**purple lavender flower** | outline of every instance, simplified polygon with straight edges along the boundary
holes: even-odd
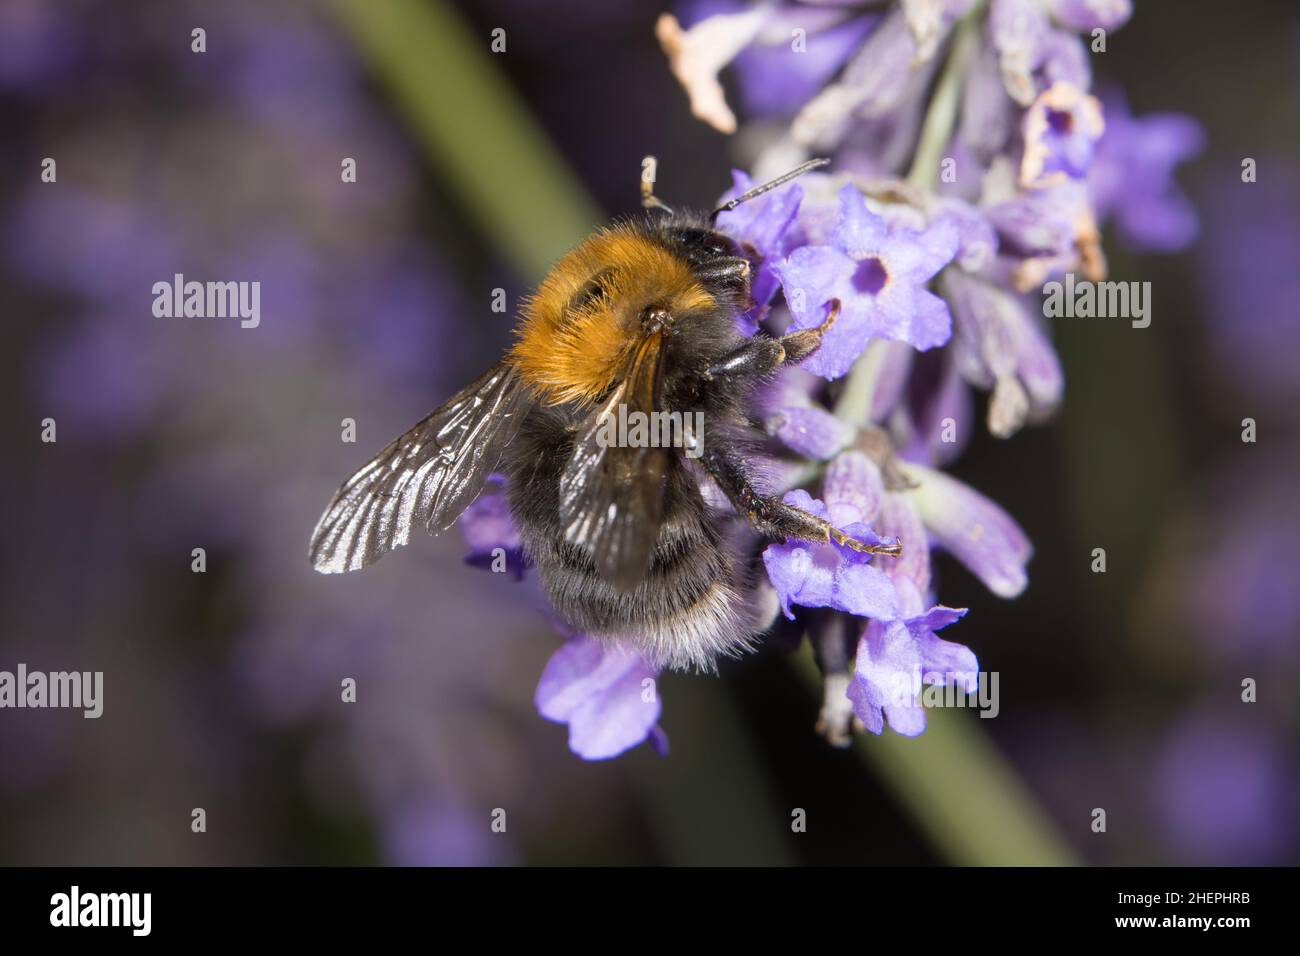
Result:
[[[1198,155],[1204,147],[1204,131],[1193,118],[1177,113],[1157,113],[1138,118],[1131,115],[1126,100],[1118,90],[1112,90],[1105,98],[1106,131],[1099,144],[1096,158],[1087,181],[1100,221],[1115,221],[1122,240],[1137,251],[1175,252],[1184,248],[1195,238],[1198,226],[1196,212],[1173,178],[1174,167]]]
[[[1029,106],[1037,92],[1033,73],[1042,62],[1043,50],[1051,26],[1046,12],[1038,0],[992,0],[989,10],[988,33],[993,48],[997,54],[1004,85],[1009,95],[1022,106]]]
[[[827,460],[843,449],[853,440],[855,429],[823,408],[812,405],[782,407],[767,419],[768,428],[790,449],[812,460]]]
[[[662,708],[655,685],[658,672],[636,651],[570,631],[562,620],[547,615],[567,641],[553,653],[542,674],[534,696],[537,709],[544,718],[569,725],[571,751],[586,760],[600,760],[614,757],[649,738],[659,751],[666,752],[667,742],[657,723]],[[458,523],[470,549],[465,563],[491,569],[498,560],[519,581],[527,565],[517,528],[511,517],[503,476],[493,475],[488,489],[463,513]]]
[[[718,215],[717,227],[740,242],[745,253],[751,257],[754,268],[751,280],[751,294],[755,306],[738,318],[742,333],[752,335],[766,315],[769,303],[780,288],[772,267],[790,250],[790,231],[795,222],[803,194],[802,188],[796,183]],[[739,170],[733,170],[733,189],[721,198],[722,203],[742,194],[754,185],[749,176]]]
[[[810,4],[788,4],[769,23],[759,38],[772,37],[776,42],[752,44],[740,53],[734,63],[741,101],[750,116],[790,115],[798,111],[832,79],[879,21],[878,14],[859,15],[850,5],[828,5],[820,9]],[[793,28],[804,29],[806,41],[802,52],[792,49]]]
[[[1122,114],[1109,129],[1091,89],[1093,62],[1083,33],[1117,28],[1132,14],[1129,0],[901,0],[864,27],[853,2],[821,6],[817,28],[835,36],[818,68],[783,69],[775,35],[764,32],[801,4],[775,3],[737,9],[659,34],[698,114],[725,132],[738,127],[718,83],[718,70],[733,60],[764,112],[794,115],[784,133],[760,135],[755,177],[777,175],[811,155],[833,155],[835,172],[801,178],[802,200],[728,225],[733,236],[775,225],[776,239],[752,243],[769,273],[759,280],[760,319],[789,312],[792,331],[818,327],[838,308],[836,320],[803,368],[828,380],[848,375],[833,412],[807,384],[779,386],[762,411],[770,433],[810,464],[789,472],[799,484],[785,498],[870,541],[889,534],[901,542],[902,556],[873,562],[834,546],[791,541],[767,546],[763,561],[788,619],[796,605],[820,611],[804,618],[826,679],[820,727],[834,743],[847,740],[846,699],[868,729],[920,734],[925,720],[915,696],[923,680],[951,681],[973,690],[977,661],[970,649],[938,639],[935,632],[966,612],[938,604],[931,593],[930,548],[946,548],[996,595],[1013,598],[1025,588],[1032,546],[1005,510],[932,466],[953,460],[972,432],[970,386],[991,391],[986,426],[1001,438],[1052,413],[1064,394],[1062,367],[1030,298],[1048,278],[1076,270],[1095,282],[1106,277],[1098,217],[1120,218],[1139,203],[1110,178],[1116,159],[1138,138]],[[1154,205],[1155,232],[1169,236],[1179,195],[1169,186],[1169,160],[1158,154],[1133,187]],[[866,617],[850,676],[834,616]],[[800,79],[816,75],[826,84],[812,96]],[[788,97],[781,97],[782,76],[793,76]],[[810,476],[821,472],[820,499]]]
[[[1070,83],[1058,81],[1038,96],[1026,111],[1023,123],[1024,147],[1020,173],[1021,184],[1032,189],[1059,184],[1069,179],[1083,180],[1091,166],[1096,145],[1105,128],[1100,101]]]
[[[909,463],[908,470],[919,483],[909,494],[935,543],[952,553],[996,595],[1006,598],[1018,597],[1028,583],[1025,566],[1032,555],[1032,545],[1018,524],[998,506],[969,487],[939,471]]]
[[[892,618],[897,612],[897,598],[888,577],[880,570],[869,563],[872,556],[835,543],[791,542],[769,545],[763,553],[763,560],[769,577],[777,592],[783,612],[788,619],[794,620],[792,605],[831,608],[859,616]],[[814,498],[805,490],[797,489],[784,496],[786,502],[821,517],[829,517],[828,504]],[[840,527],[846,534],[869,544],[883,544],[886,540],[876,535],[870,527],[860,522],[853,522]]]
[[[924,732],[926,721],[924,709],[916,699],[923,682],[938,684],[956,683],[969,693],[978,688],[978,663],[973,653],[965,646],[942,640],[933,633],[963,617],[967,610],[936,606],[921,614],[904,619],[870,621],[859,644],[852,679],[847,692],[857,716],[871,733],[881,735],[886,721],[895,732],[905,736],[917,736]]]
[[[968,202],[955,198],[941,198],[934,203],[933,212],[935,220],[951,222],[957,228],[958,248],[954,261],[963,271],[977,273],[991,265],[998,250],[998,239],[996,231],[986,215]]]
[[[1009,437],[1029,419],[1039,419],[1054,410],[1063,395],[1064,379],[1058,358],[1042,326],[1042,320],[1033,314],[1022,296],[1006,290],[991,281],[956,270],[948,270],[939,286],[953,309],[956,331],[953,348],[954,365],[970,384],[994,391],[988,413],[988,430],[998,437]]]
[[[873,336],[905,341],[922,350],[945,344],[951,336],[951,318],[946,303],[923,287],[956,254],[959,242],[958,230],[949,220],[940,220],[922,232],[890,225],[868,208],[865,198],[857,187],[847,186],[839,192],[839,216],[828,246],[804,246],[773,268],[782,285],[793,316],[792,329],[814,328],[825,319],[827,303],[839,299],[842,311],[817,352],[804,362],[804,367],[828,379],[845,375]]]
[[[1040,69],[1041,80],[1048,88],[1062,82],[1081,90],[1089,89],[1092,83],[1091,54],[1087,45],[1080,37],[1063,30],[1052,29],[1048,33],[1042,45],[1042,63]]]
[[[508,500],[504,490],[504,477],[494,475],[488,487],[460,516],[457,522],[471,552],[465,557],[465,563],[475,567],[491,569],[498,565],[518,580],[522,580],[527,565],[518,531],[513,521]]]
[[[888,529],[903,546],[903,556],[883,562],[882,576],[891,586],[892,607],[878,606],[857,642],[854,669],[845,691],[854,713],[870,732],[881,734],[886,719],[897,733],[914,736],[923,732],[926,718],[916,696],[924,683],[959,684],[968,691],[976,689],[978,664],[973,653],[963,646],[938,639],[933,632],[965,615],[965,609],[934,607],[924,610],[923,595],[929,590],[930,568],[925,527],[909,493],[888,492],[878,466],[864,453],[851,450],[838,456],[828,467],[824,485],[827,501],[826,516],[840,527],[866,528],[868,520]],[[791,560],[789,549],[769,548],[765,556],[772,577],[784,602],[784,575],[798,576],[804,565]],[[807,606],[837,607],[826,599],[825,571],[809,588],[804,584],[794,601]],[[847,739],[833,723],[838,707],[829,698],[823,708],[823,728],[834,742]]]
[[[1106,261],[1101,249],[1100,232],[1086,184],[1066,177],[1056,185],[1029,190],[992,201],[983,211],[998,233],[1001,276],[1015,291],[1024,292],[1039,289],[1048,278],[1078,269],[1091,281],[1102,281],[1106,274]]]
[[[1049,0],[1048,5],[1053,17],[1064,26],[1075,31],[1087,32],[1097,28],[1108,30],[1116,29],[1128,21],[1132,13],[1132,0]]]
[[[659,738],[657,723],[662,708],[656,685],[657,672],[637,651],[581,636],[571,638],[554,653],[545,668],[536,690],[535,703],[540,714],[550,720],[569,725],[569,749],[586,760],[601,760],[614,757],[650,738]]]
[[[847,64],[838,80],[830,84],[804,107],[791,123],[791,136],[798,143],[815,148],[825,148],[842,142],[855,121],[880,119],[893,111],[906,98],[920,50],[903,11],[895,8],[886,15]]]
[[[960,371],[954,352],[945,350],[932,360],[928,356],[914,373],[918,384],[894,408],[890,423],[899,457],[906,461],[916,461],[937,465],[945,465],[958,458],[974,433],[972,393]]]

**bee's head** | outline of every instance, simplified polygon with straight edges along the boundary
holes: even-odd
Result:
[[[670,239],[693,266],[709,265],[720,259],[739,256],[740,252],[739,246],[731,238],[715,229],[704,226],[691,225],[669,226],[668,233]]]
[[[739,245],[727,235],[708,226],[692,225],[669,225],[665,230],[665,243],[677,254],[686,260],[700,282],[719,301],[730,300],[743,307],[750,295],[751,264]]]
[[[828,159],[814,159],[803,163],[783,175],[747,190],[717,207],[706,217],[698,217],[690,213],[680,215],[653,193],[657,159],[648,155],[642,162],[641,196],[643,208],[666,217],[645,229],[675,256],[685,261],[697,281],[719,305],[744,310],[753,307],[750,292],[752,262],[758,255],[752,247],[742,249],[735,241],[714,226],[719,216],[774,190],[809,171],[829,164]]]
[[[663,233],[638,224],[623,224],[595,233],[562,259],[523,306],[523,318],[510,356],[534,391],[546,402],[592,401],[607,391],[623,364],[629,349],[643,334],[661,331],[671,335],[679,324],[690,323],[699,315],[713,312],[729,300],[720,285],[709,281],[709,269],[728,258],[704,246],[705,236],[691,237],[690,254],[684,241],[665,239]],[[713,230],[699,230],[730,242]]]

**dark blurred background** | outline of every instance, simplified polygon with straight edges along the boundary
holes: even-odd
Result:
[[[426,158],[350,33],[323,3],[127,3],[6,0],[0,7],[0,370],[3,524],[0,571],[0,669],[104,670],[105,716],[87,721],[76,711],[0,710],[0,862],[9,864],[692,863],[941,863],[950,858],[859,752],[830,750],[812,731],[818,702],[777,652],[728,665],[720,679],[672,674],[662,684],[670,758],[640,748],[613,762],[586,765],[568,752],[564,730],[533,712],[532,688],[558,638],[518,587],[466,566],[457,534],[419,541],[361,576],[317,577],[304,559],[310,529],[338,482],[380,446],[489,364],[508,342],[509,317],[490,310],[492,289],[506,288],[511,304],[531,284],[480,230],[445,171]],[[977,725],[1004,753],[1079,857],[1094,864],[1297,863],[1300,508],[1295,500],[1300,282],[1300,13],[1293,2],[1138,4],[1135,16],[1093,61],[1098,86],[1122,84],[1135,113],[1181,110],[1204,124],[1208,148],[1179,176],[1200,212],[1200,240],[1179,256],[1135,258],[1107,235],[1112,277],[1153,282],[1154,322],[1141,334],[1112,323],[1058,323],[1068,394],[1060,417],[1005,442],[977,436],[953,472],[1013,513],[1037,545],[1025,596],[1000,602],[953,562],[939,559],[943,603],[972,607],[960,636],[1001,679],[1002,714]],[[737,147],[692,118],[652,34],[662,3],[482,1],[457,7],[477,38],[505,27],[510,47],[493,60],[606,215],[633,211],[641,156],[660,156],[659,192],[672,202],[708,206],[727,186]],[[152,317],[152,284],[175,274],[262,281],[262,325]],[[340,158],[357,158],[358,183],[340,183]],[[790,834],[791,807],[807,809],[808,833]],[[1240,183],[1242,158],[1258,160],[1258,183]],[[208,53],[190,53],[192,27],[206,28]],[[358,680],[357,703],[339,701],[342,678]],[[1242,679],[1259,681],[1258,703],[1241,703]],[[341,419],[357,420],[356,445],[340,442]],[[1107,809],[1108,833],[1090,832],[1094,807]],[[508,809],[507,833],[490,831],[492,809]],[[57,159],[57,183],[40,182],[43,158]],[[1107,549],[1107,574],[1090,571],[1094,547]],[[1242,418],[1258,421],[1258,442],[1241,442]],[[191,833],[191,810],[206,809],[207,833]],[[57,443],[40,441],[44,418],[57,421]],[[196,547],[206,549],[207,572],[190,571]]]

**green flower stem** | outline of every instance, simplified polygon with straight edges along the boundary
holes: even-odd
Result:
[[[928,709],[926,733],[918,738],[902,737],[887,729],[880,737],[860,733],[853,742],[854,751],[869,764],[909,811],[938,851],[952,864],[983,866],[1072,866],[1080,862],[1021,780],[1016,771],[980,728],[980,720],[971,712]],[[791,659],[810,690],[820,696],[821,676],[808,646]]]
[[[944,152],[949,146],[961,100],[964,80],[978,43],[978,25],[983,13],[983,3],[971,10],[955,28],[952,47],[928,106],[911,167],[907,178],[912,187],[930,192],[937,181]]]
[[[873,397],[880,370],[884,360],[886,344],[884,340],[877,340],[870,343],[855,362],[848,375],[833,408],[834,416],[855,427],[860,427],[868,421]]]
[[[474,34],[445,3],[420,0],[335,0],[334,9],[379,79],[385,85],[437,171],[480,228],[529,281],[538,281],[558,258],[605,219],[581,185],[568,174],[563,159],[510,87],[490,52],[491,36]],[[636,188],[639,170],[629,171],[629,189]]]
[[[488,37],[471,35],[445,3],[428,0],[334,0],[335,10],[430,156],[482,229],[527,278],[536,278],[603,217],[491,62]],[[860,739],[856,749],[880,774],[951,862],[992,865],[1074,862],[1010,767],[968,716],[934,711],[928,733],[917,741],[890,735]],[[674,856],[700,862],[724,862],[734,849],[734,827],[700,825],[702,821],[744,820],[742,839],[764,848],[749,854],[757,863],[788,860],[787,819],[771,802],[733,706],[712,688],[694,693],[669,681],[669,692],[688,698],[693,751],[725,756],[725,773],[702,778],[679,768],[680,757],[661,763],[632,758],[656,823]],[[815,688],[819,683],[815,665],[807,653],[792,658],[801,675]],[[670,699],[666,718],[670,732],[675,722]]]

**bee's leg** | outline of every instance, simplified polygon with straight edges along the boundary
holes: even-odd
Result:
[[[840,299],[830,299],[828,315],[819,326],[787,334],[779,340],[785,351],[784,361],[795,365],[814,352],[820,347],[823,336],[834,324],[842,308]]]
[[[838,544],[863,553],[897,556],[901,554],[901,545],[874,545],[854,539],[824,519],[788,504],[776,496],[760,494],[753,486],[744,468],[740,457],[725,440],[720,442],[716,437],[705,449],[701,457],[703,465],[738,511],[763,536],[776,540],[794,539]]]
[[[833,299],[826,319],[818,327],[793,332],[776,339],[761,334],[753,336],[740,347],[709,368],[706,373],[707,379],[739,378],[760,379],[782,364],[797,363],[811,354],[820,346],[823,335],[835,323],[841,308],[840,300]]]
[[[750,292],[750,279],[752,268],[748,260],[738,256],[723,256],[709,263],[696,267],[696,278],[712,286],[733,290],[742,301],[741,308],[747,310],[753,307],[755,303]]]
[[[760,333],[750,338],[739,348],[725,356],[706,370],[704,379],[712,381],[723,380],[735,383],[763,380],[775,368],[785,361],[786,353],[781,341]]]

